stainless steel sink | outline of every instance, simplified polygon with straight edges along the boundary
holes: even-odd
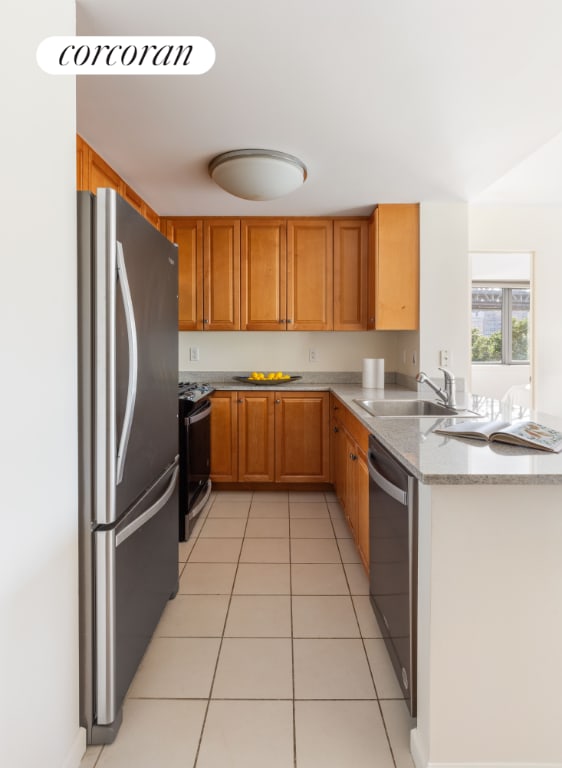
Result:
[[[469,416],[473,418],[481,417],[479,413],[469,410],[449,407],[432,401],[424,400],[364,400],[356,399],[355,402],[368,412],[372,416],[384,418],[423,417],[440,417]]]

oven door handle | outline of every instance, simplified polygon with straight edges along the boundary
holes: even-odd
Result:
[[[197,411],[193,415],[189,415],[186,419],[186,425],[190,426],[202,420],[208,416],[212,407],[210,399],[201,410]]]
[[[397,487],[382,475],[375,467],[373,461],[375,457],[370,451],[368,459],[368,465],[369,475],[375,484],[381,488],[387,494],[404,506],[408,506],[408,493]]]

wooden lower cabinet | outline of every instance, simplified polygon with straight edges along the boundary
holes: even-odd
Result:
[[[217,391],[212,396],[213,408],[211,414],[211,479],[216,482],[241,483],[275,482],[280,483],[325,483],[330,481],[329,438],[329,394],[325,392],[261,392],[245,391],[233,392]]]
[[[238,393],[230,391],[216,391],[211,397],[212,404],[211,417],[211,479],[216,482],[238,482]]]
[[[329,482],[330,478],[329,443],[329,394],[325,392],[312,393],[308,392],[277,392],[275,400],[275,480],[280,483]]]
[[[243,482],[273,482],[275,478],[275,456],[274,449],[275,445],[274,392],[250,393],[238,392],[238,481]]]
[[[367,458],[368,440],[368,430],[332,395],[331,405],[332,443],[332,468],[335,490],[343,510],[365,569],[369,571],[369,478]]]

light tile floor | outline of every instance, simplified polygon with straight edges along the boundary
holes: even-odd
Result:
[[[189,541],[179,545],[180,588],[175,600],[169,602],[127,695],[122,726],[114,745],[88,748],[80,768],[303,768],[413,768],[408,744],[411,722],[369,602],[367,579],[341,510],[333,494],[294,492],[214,492]]]

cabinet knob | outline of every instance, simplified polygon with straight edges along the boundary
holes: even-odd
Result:
[[[357,460],[357,456],[351,452],[350,451],[349,458],[353,461]]]
[[[208,319],[203,319],[203,323],[206,324],[208,324],[209,320],[208,322]]]
[[[339,433],[339,428],[335,426],[334,427],[333,429],[334,433]]]
[[[239,403],[243,403],[244,402],[243,398],[239,398],[237,402]]]
[[[281,400],[280,399],[276,399],[275,402],[277,404],[281,403]]]
[[[287,319],[286,323],[287,322],[289,324],[293,322],[291,319]]]

